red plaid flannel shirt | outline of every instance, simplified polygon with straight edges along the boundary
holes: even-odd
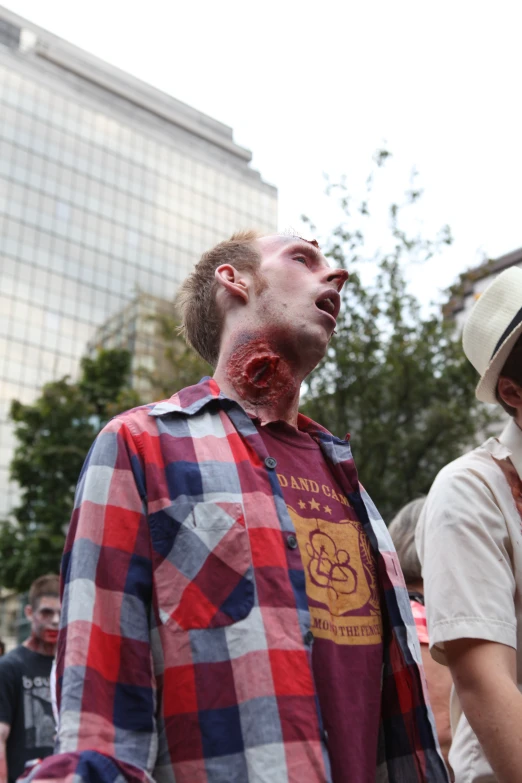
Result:
[[[261,783],[328,783],[331,778],[310,662],[312,636],[300,553],[286,544],[294,531],[271,460],[252,421],[238,404],[224,397],[214,381],[207,379],[161,403],[139,408],[116,417],[104,428],[91,449],[81,474],[63,561],[63,611],[58,656],[58,698],[61,703],[57,755],[46,759],[29,779],[106,782],[155,780],[167,783]],[[338,482],[344,487],[377,555],[386,636],[383,666],[381,739],[375,779],[392,783],[440,782],[448,780],[437,746],[408,596],[387,529],[358,480],[349,445],[303,417],[300,423],[319,443]]]

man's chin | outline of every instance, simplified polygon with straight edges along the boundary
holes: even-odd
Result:
[[[273,342],[275,350],[297,367],[306,368],[306,374],[312,371],[315,367],[324,357],[327,351],[329,342],[334,330],[329,325],[325,329],[325,323],[294,321],[281,322],[276,326],[266,330],[268,338]]]
[[[300,351],[304,364],[309,367],[308,372],[311,372],[322,360],[325,357],[331,337],[323,330],[307,335],[307,339],[300,340]]]

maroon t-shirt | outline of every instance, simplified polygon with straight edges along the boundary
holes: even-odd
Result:
[[[312,649],[312,666],[327,739],[334,783],[375,783],[378,733],[380,720],[382,656],[382,620],[374,559],[368,539],[345,494],[353,488],[342,489],[335,481],[319,446],[308,434],[280,421],[258,428],[269,454],[277,460],[276,470],[288,510],[295,527],[304,568],[314,641]]]

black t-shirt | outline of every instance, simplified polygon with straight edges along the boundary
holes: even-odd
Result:
[[[43,758],[52,754],[54,748],[55,726],[52,711],[50,691],[50,676],[53,658],[33,651],[23,646],[19,647],[0,658],[0,722],[8,724],[11,728],[7,743],[7,766],[9,783],[13,783],[22,774],[26,761],[37,758]]]

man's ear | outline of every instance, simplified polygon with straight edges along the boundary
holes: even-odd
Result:
[[[513,380],[505,376],[500,376],[498,381],[497,388],[498,393],[502,400],[510,407],[518,409],[522,407],[522,388]]]
[[[215,279],[219,286],[223,288],[230,296],[239,297],[246,304],[249,298],[249,290],[251,281],[250,277],[247,273],[239,271],[229,264],[221,264],[215,271]]]
[[[24,613],[26,618],[30,621],[32,620],[33,612],[32,608],[30,604],[29,604],[24,607]]]

